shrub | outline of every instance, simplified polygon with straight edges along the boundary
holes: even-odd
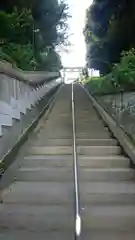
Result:
[[[120,63],[114,65],[111,72],[105,76],[95,77],[90,78],[85,81],[86,86],[92,94],[103,94],[108,93],[117,92],[121,90],[127,91],[131,90],[130,91],[135,89],[135,49],[131,49],[130,51],[122,52],[121,59]]]
[[[16,65],[17,67],[22,69],[23,70],[31,70],[35,68],[36,68],[36,62],[34,58],[33,57],[33,50],[31,45],[23,45],[11,43],[6,46],[0,49],[0,58],[1,58],[8,61],[12,63],[16,63]]]

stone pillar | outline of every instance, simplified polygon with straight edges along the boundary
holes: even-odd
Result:
[[[11,98],[11,94],[10,90],[11,92],[10,85],[10,78],[3,74],[0,74],[0,126],[12,126],[12,113]]]

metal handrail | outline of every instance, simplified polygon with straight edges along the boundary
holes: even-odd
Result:
[[[74,182],[75,198],[75,239],[78,239],[81,234],[81,220],[80,211],[79,194],[79,189],[78,174],[78,170],[77,157],[76,140],[76,134],[75,130],[76,132],[75,125],[75,112],[74,95],[74,86],[72,82],[72,116],[73,132],[73,149],[74,171]]]

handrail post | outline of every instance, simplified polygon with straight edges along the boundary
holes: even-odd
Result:
[[[74,168],[74,182],[75,198],[75,240],[76,240],[80,237],[81,233],[81,220],[80,211],[79,194],[79,189],[78,174],[78,170],[77,157],[76,140],[76,134],[75,130],[76,132],[75,125],[75,112],[74,95],[74,86],[72,82],[72,116],[73,132],[73,158],[74,162],[73,160]]]

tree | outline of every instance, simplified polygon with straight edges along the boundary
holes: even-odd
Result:
[[[6,56],[7,59],[7,53],[14,58],[13,60],[17,61],[18,66],[26,66],[28,58],[26,58],[25,48],[30,54],[31,63],[36,61],[37,65],[37,68],[42,70],[46,68],[48,64],[44,64],[47,58],[49,63],[49,68],[54,67],[56,61],[57,68],[61,69],[61,64],[60,57],[55,49],[58,45],[65,44],[67,40],[68,34],[67,35],[68,27],[67,20],[69,16],[68,13],[68,6],[63,1],[53,0],[40,0],[40,2],[37,0],[10,0],[10,2],[7,0],[4,1],[2,0],[0,4],[0,9],[2,9],[0,12],[0,25],[1,29],[0,34],[0,46],[1,56]],[[22,48],[22,61],[26,61],[26,65],[24,64],[20,65],[20,59],[17,58],[16,53],[21,51]],[[31,55],[31,49],[33,53],[33,58]],[[14,50],[14,54],[10,53]]]
[[[68,13],[68,6],[63,1],[59,2],[56,0],[50,0],[48,1],[42,0],[40,5],[38,2],[34,5],[33,10],[33,16],[37,23],[37,25],[40,29],[44,38],[44,41],[47,46],[58,45],[65,42],[66,39],[67,41],[67,33],[68,27],[67,20],[69,16]]]
[[[42,60],[42,64],[39,66],[39,70],[42,69],[46,68],[46,70],[51,71],[58,71],[62,68],[62,64],[61,62],[60,55],[55,51],[56,50],[52,48],[48,53],[49,54],[45,54],[44,51],[41,55]]]
[[[87,19],[84,33],[85,31],[86,42],[90,44],[88,55],[88,65],[92,64],[97,69],[98,69],[103,73],[110,71],[111,67],[109,70],[108,65],[114,66],[112,65],[120,61],[121,52],[124,50],[129,50],[130,48],[135,47],[135,31],[133,26],[135,25],[135,17],[134,13],[135,9],[135,1],[133,0],[95,0],[91,7],[87,11]],[[93,59],[98,59],[98,62]],[[97,51],[95,48],[98,46]],[[90,33],[90,37],[87,35]],[[91,51],[92,53],[92,59],[91,56]],[[109,64],[105,64],[105,62],[108,63]],[[103,65],[104,62],[104,67]]]
[[[0,11],[0,29],[1,29],[0,33],[1,45],[6,45],[10,43],[16,43],[25,44],[30,44],[28,43],[32,42],[32,36],[33,22],[34,22],[32,17],[31,10],[25,9],[24,8],[20,14],[20,11],[19,13],[17,8],[14,8],[14,9],[12,13],[7,13],[3,11]]]
[[[13,12],[15,6],[19,11],[20,12],[21,12],[23,8],[32,9],[33,6],[37,0],[1,0],[0,3],[0,10],[4,11],[9,13],[10,11],[10,13]]]

